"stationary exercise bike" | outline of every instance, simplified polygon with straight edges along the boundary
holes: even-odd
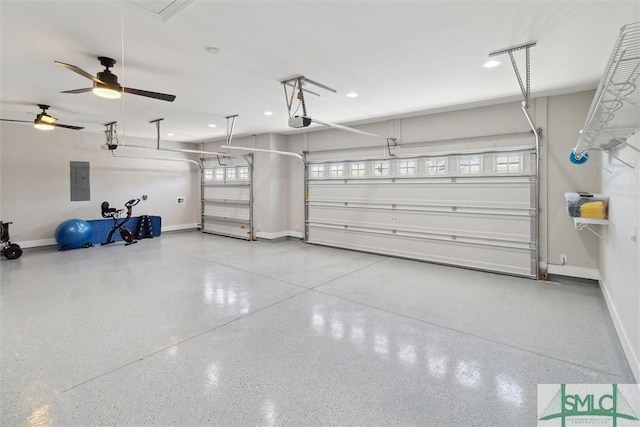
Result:
[[[125,218],[120,221],[120,216],[125,209],[119,209],[111,208],[108,202],[104,201],[101,206],[102,214],[102,218],[111,218],[114,222],[112,229],[108,235],[107,240],[100,245],[105,245],[115,242],[112,239],[115,232],[118,230],[126,246],[138,242],[134,240],[133,233],[125,227],[125,225],[131,217],[133,206],[137,205],[140,201],[140,199],[131,199],[125,203],[127,213]]]
[[[0,242],[2,245],[0,251],[0,253],[8,259],[16,259],[20,257],[23,252],[21,248],[18,244],[11,243],[9,233],[9,226],[13,222],[4,222],[0,221]]]

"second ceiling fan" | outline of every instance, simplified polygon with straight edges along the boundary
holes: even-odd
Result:
[[[33,122],[36,129],[43,130],[51,130],[57,127],[69,129],[74,130],[81,130],[85,128],[83,127],[63,124],[57,123],[57,119],[49,115],[46,110],[50,108],[50,105],[41,104],[37,104],[42,111],[38,114]],[[0,121],[12,122],[25,123],[33,123],[30,121],[21,120],[5,119],[0,119]]]
[[[109,70],[116,64],[115,60],[111,58],[101,56],[97,58],[105,69],[94,76],[76,66],[58,61],[53,61],[61,66],[77,73],[93,81],[93,87],[87,88],[63,91],[62,93],[82,93],[92,91],[97,95],[102,97],[115,99],[120,98],[122,92],[172,102],[175,100],[176,96],[162,93],[130,88],[121,86],[118,82],[118,77]]]

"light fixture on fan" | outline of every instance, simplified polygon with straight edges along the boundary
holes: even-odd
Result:
[[[46,122],[41,119],[37,119],[35,120],[34,121],[34,126],[36,129],[43,130],[52,130],[55,128],[52,123],[48,123]]]
[[[94,86],[91,91],[96,95],[104,98],[113,99],[117,99],[121,98],[121,92],[118,90],[108,86],[100,84],[101,83],[94,82]]]
[[[46,113],[46,108],[43,108],[43,112],[39,113],[34,121],[34,128],[41,130],[53,130],[55,126],[54,127],[54,123],[58,120],[51,116]],[[49,107],[47,106],[40,106],[43,107]]]

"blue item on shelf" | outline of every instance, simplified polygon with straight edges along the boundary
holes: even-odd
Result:
[[[579,158],[576,157],[575,151],[571,151],[570,155],[569,153],[569,158],[570,162],[577,165],[581,165],[587,162],[589,158],[589,156],[587,152],[586,152]]]

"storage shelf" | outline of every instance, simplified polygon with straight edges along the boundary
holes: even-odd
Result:
[[[589,218],[573,217],[574,225],[585,224],[609,225],[609,220],[605,219],[595,219]]]
[[[592,226],[597,225],[608,225],[610,220],[604,219],[597,219],[576,217],[572,217],[574,223],[574,227],[579,231],[584,229],[588,230],[603,240],[605,238]]]
[[[621,145],[626,144],[626,138],[639,131],[640,101],[640,89],[637,84],[640,77],[640,21],[623,26],[616,42],[593,100],[579,139],[572,155],[579,161],[589,150],[594,149],[610,153]]]

